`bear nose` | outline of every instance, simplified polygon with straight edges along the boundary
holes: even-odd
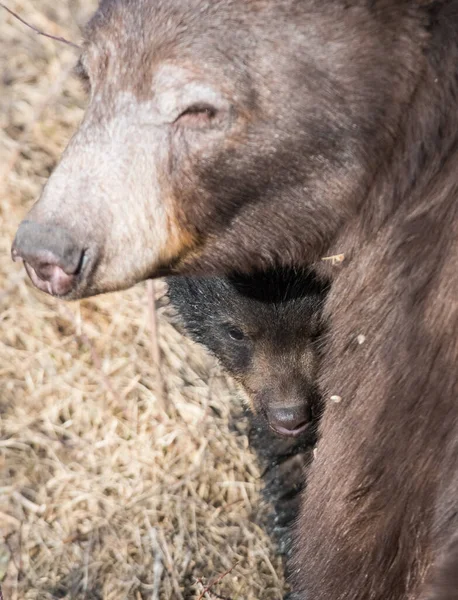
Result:
[[[68,231],[58,226],[41,224],[25,220],[20,224],[12,246],[12,256],[13,260],[23,259],[26,270],[34,285],[39,289],[55,296],[63,296],[70,292],[75,284],[76,277],[82,268],[84,260],[84,251],[74,240]]]
[[[276,432],[284,436],[290,436],[294,437],[299,435],[305,431],[309,424],[311,419],[311,415],[306,402],[297,405],[285,407],[270,407],[268,411],[268,421],[271,428]]]

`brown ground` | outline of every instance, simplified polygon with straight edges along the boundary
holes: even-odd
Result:
[[[85,98],[78,82],[69,73],[77,55],[70,47],[36,35],[0,9],[0,580],[5,600],[91,599],[117,600],[198,599],[208,582],[234,567],[212,590],[221,596],[206,593],[202,598],[226,597],[235,600],[281,599],[282,580],[280,565],[261,526],[266,512],[259,501],[259,472],[253,456],[248,449],[240,404],[231,385],[204,352],[183,339],[170,322],[166,306],[158,308],[160,359],[165,391],[161,394],[154,354],[146,284],[129,291],[71,304],[60,303],[32,289],[19,265],[11,263],[9,249],[17,224],[35,199],[82,114]],[[46,32],[79,40],[78,23],[85,19],[94,0],[6,0],[9,7]],[[156,281],[156,298],[161,296],[164,286]]]

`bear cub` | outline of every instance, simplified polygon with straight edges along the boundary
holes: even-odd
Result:
[[[250,420],[249,435],[251,444],[259,458],[265,483],[264,495],[274,508],[270,526],[281,553],[288,554],[290,547],[290,527],[297,514],[301,490],[305,483],[304,469],[312,458],[312,451],[316,441],[318,419],[321,411],[321,401],[316,384],[320,353],[320,339],[325,329],[320,316],[328,287],[307,271],[273,270],[247,276],[238,274],[228,277],[171,277],[167,279],[170,303],[177,312],[186,333],[195,341],[207,348],[240,385],[253,410]]]

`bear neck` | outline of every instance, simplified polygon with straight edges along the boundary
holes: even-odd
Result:
[[[339,266],[349,262],[363,248],[371,245],[390,224],[410,221],[420,214],[429,214],[429,219],[442,215],[444,229],[454,225],[450,220],[450,209],[456,202],[456,184],[458,174],[458,2],[450,2],[439,16],[431,33],[431,41],[426,53],[426,68],[413,94],[408,112],[402,119],[397,140],[389,157],[380,165],[365,200],[337,233],[329,247],[323,249],[314,266],[321,275],[332,280],[340,271]],[[428,219],[423,221],[426,228]],[[425,240],[428,232],[424,230]]]

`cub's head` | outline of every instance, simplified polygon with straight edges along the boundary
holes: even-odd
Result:
[[[312,430],[321,408],[316,382],[320,350],[320,337],[322,333],[321,312],[326,292],[325,287],[309,274],[300,272],[273,271],[247,277],[239,275],[229,278],[210,277],[202,278],[174,277],[169,279],[169,297],[190,337],[210,350],[233,377],[240,383],[256,413],[265,419],[272,429],[281,435],[296,436]]]

